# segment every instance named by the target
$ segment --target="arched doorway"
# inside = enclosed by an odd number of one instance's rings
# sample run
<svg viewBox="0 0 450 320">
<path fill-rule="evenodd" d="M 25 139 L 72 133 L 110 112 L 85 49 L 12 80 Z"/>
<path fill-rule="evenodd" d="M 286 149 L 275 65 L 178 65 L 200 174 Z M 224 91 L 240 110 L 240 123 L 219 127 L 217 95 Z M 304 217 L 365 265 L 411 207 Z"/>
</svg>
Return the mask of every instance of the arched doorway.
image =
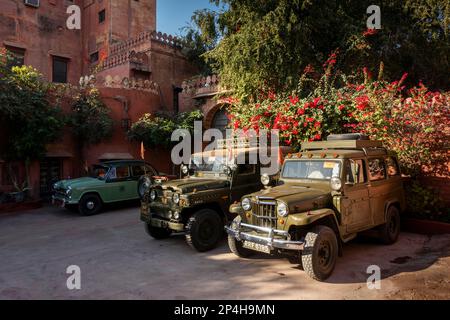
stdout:
<svg viewBox="0 0 450 320">
<path fill-rule="evenodd" d="M 214 115 L 211 125 L 211 128 L 217 129 L 221 131 L 223 135 L 224 139 L 226 136 L 226 131 L 229 121 L 229 120 L 226 113 L 226 106 L 222 106 Z"/>
</svg>

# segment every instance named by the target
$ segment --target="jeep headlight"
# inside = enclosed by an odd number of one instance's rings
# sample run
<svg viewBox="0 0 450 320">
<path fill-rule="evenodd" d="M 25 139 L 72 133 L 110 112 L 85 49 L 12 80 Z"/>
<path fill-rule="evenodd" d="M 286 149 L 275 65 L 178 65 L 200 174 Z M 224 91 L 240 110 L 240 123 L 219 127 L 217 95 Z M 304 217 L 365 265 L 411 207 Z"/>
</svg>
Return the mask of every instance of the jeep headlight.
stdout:
<svg viewBox="0 0 450 320">
<path fill-rule="evenodd" d="M 66 196 L 70 197 L 72 194 L 72 187 L 71 189 L 70 185 L 66 191 Z"/>
<path fill-rule="evenodd" d="M 155 201 L 157 197 L 157 193 L 155 189 L 152 189 L 150 193 L 150 199 L 151 201 Z"/>
<path fill-rule="evenodd" d="M 332 177 L 330 181 L 330 185 L 332 190 L 337 191 L 341 190 L 342 186 L 342 182 L 340 178 L 338 177 Z"/>
<path fill-rule="evenodd" d="M 184 165 L 182 165 L 181 168 L 181 172 L 185 175 L 187 175 L 189 173 L 189 169 L 188 166 Z"/>
<path fill-rule="evenodd" d="M 288 213 L 288 208 L 286 204 L 282 202 L 279 202 L 277 206 L 277 211 L 278 215 L 282 217 L 286 217 L 287 216 L 289 212 Z"/>
<path fill-rule="evenodd" d="M 244 198 L 241 203 L 242 207 L 245 211 L 247 211 L 251 210 L 251 202 L 249 198 Z"/>
<path fill-rule="evenodd" d="M 264 186 L 268 186 L 269 185 L 271 180 L 269 175 L 265 174 L 264 173 L 261 177 L 261 182 Z"/>
<path fill-rule="evenodd" d="M 172 197 L 172 200 L 175 204 L 179 204 L 180 202 L 180 194 L 176 193 L 174 193 Z"/>
</svg>

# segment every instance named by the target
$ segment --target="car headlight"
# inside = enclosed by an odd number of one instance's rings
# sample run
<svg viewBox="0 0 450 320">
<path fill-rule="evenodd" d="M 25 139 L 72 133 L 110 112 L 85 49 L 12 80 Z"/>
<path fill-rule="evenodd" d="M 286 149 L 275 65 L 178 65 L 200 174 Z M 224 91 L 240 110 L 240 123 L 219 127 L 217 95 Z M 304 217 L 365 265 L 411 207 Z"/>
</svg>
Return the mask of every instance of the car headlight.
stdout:
<svg viewBox="0 0 450 320">
<path fill-rule="evenodd" d="M 173 215 L 173 219 L 178 220 L 180 219 L 180 214 L 177 210 Z"/>
<path fill-rule="evenodd" d="M 180 195 L 178 193 L 174 193 L 172 197 L 172 199 L 175 204 L 179 204 L 180 200 Z"/>
<path fill-rule="evenodd" d="M 189 169 L 188 166 L 184 165 L 182 165 L 181 170 L 181 172 L 185 175 L 187 175 L 189 173 Z"/>
<path fill-rule="evenodd" d="M 330 181 L 330 185 L 332 190 L 337 191 L 341 190 L 342 186 L 342 182 L 340 178 L 338 177 L 332 177 Z"/>
<path fill-rule="evenodd" d="M 58 187 L 58 183 L 54 183 L 56 184 L 53 184 L 53 190 L 56 190 Z"/>
<path fill-rule="evenodd" d="M 69 187 L 68 188 L 66 191 L 66 196 L 70 197 L 72 194 L 72 189 L 73 188 Z"/>
<path fill-rule="evenodd" d="M 245 211 L 247 211 L 251 210 L 251 202 L 249 198 L 244 198 L 241 203 L 242 207 Z"/>
<path fill-rule="evenodd" d="M 157 194 L 156 190 L 153 189 L 150 193 L 150 199 L 151 201 L 155 201 L 157 197 Z"/>
<path fill-rule="evenodd" d="M 271 180 L 269 175 L 265 174 L 264 173 L 261 177 L 261 182 L 264 186 L 268 186 L 269 185 Z"/>
<path fill-rule="evenodd" d="M 286 217 L 288 214 L 288 208 L 286 204 L 282 202 L 279 202 L 277 206 L 277 211 L 278 215 L 282 217 Z"/>
</svg>

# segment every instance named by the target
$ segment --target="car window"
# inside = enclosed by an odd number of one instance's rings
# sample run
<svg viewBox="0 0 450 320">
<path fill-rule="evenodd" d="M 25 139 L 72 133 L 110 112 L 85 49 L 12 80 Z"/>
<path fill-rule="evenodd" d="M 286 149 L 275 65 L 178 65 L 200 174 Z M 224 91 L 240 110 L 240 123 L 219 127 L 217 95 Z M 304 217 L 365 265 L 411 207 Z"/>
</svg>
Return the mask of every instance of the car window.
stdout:
<svg viewBox="0 0 450 320">
<path fill-rule="evenodd" d="M 391 177 L 396 176 L 400 174 L 400 170 L 399 169 L 398 164 L 395 158 L 391 157 L 387 157 L 386 160 L 387 172 L 389 177 Z"/>
<path fill-rule="evenodd" d="M 329 180 L 333 177 L 340 177 L 340 172 L 341 164 L 339 161 L 329 160 L 300 160 L 298 161 L 289 161 L 285 163 L 282 176 L 283 178 L 292 179 L 310 179 L 325 180 Z"/>
<path fill-rule="evenodd" d="M 375 158 L 377 159 L 370 159 L 369 162 L 369 170 L 370 180 L 373 181 L 377 181 L 381 180 L 386 179 L 386 172 L 384 160 L 379 158 Z"/>
<path fill-rule="evenodd" d="M 115 167 L 111 168 L 109 176 L 109 179 L 113 180 L 116 179 L 121 179 L 128 178 L 129 176 L 129 167 L 127 166 L 123 166 L 119 167 Z"/>
<path fill-rule="evenodd" d="M 366 173 L 365 164 L 364 160 L 360 159 L 356 160 L 353 159 L 349 159 L 346 163 L 346 180 L 348 183 L 357 184 L 365 183 L 367 182 L 367 178 Z"/>
<path fill-rule="evenodd" d="M 147 165 L 136 165 L 132 166 L 132 171 L 133 177 L 139 177 L 146 174 L 150 175 L 154 175 L 156 174 L 155 170 L 151 167 Z"/>
</svg>

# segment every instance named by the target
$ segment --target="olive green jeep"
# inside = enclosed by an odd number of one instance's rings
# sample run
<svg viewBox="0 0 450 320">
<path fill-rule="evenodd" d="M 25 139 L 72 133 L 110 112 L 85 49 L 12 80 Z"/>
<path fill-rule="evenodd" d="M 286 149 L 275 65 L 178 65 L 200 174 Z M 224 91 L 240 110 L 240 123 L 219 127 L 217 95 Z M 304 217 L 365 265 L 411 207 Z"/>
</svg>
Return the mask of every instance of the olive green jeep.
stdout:
<svg viewBox="0 0 450 320">
<path fill-rule="evenodd" d="M 279 179 L 273 186 L 269 186 L 271 182 L 268 177 L 262 177 L 266 188 L 258 192 L 244 196 L 240 203 L 231 205 L 229 211 L 237 216 L 226 230 L 229 235 L 228 242 L 231 251 L 241 257 L 247 257 L 256 251 L 269 254 L 276 253 L 287 253 L 300 264 L 309 276 L 320 281 L 327 279 L 333 272 L 338 255 L 342 255 L 342 244 L 354 239 L 360 232 L 373 229 L 385 244 L 392 244 L 397 240 L 400 230 L 400 214 L 405 208 L 404 194 L 401 175 L 396 155 L 385 149 L 380 141 L 372 141 L 360 134 L 330 135 L 327 141 L 304 143 L 300 152 L 286 157 Z"/>
<path fill-rule="evenodd" d="M 224 226 L 234 219 L 235 215 L 227 210 L 231 203 L 239 201 L 243 195 L 260 190 L 263 186 L 261 182 L 261 169 L 260 164 L 249 164 L 248 157 L 251 152 L 257 152 L 258 148 L 250 145 L 244 146 L 235 145 L 232 149 L 221 149 L 192 154 L 189 166 L 184 165 L 180 168 L 185 178 L 154 184 L 144 179 L 141 189 L 145 189 L 141 207 L 141 219 L 145 224 L 145 229 L 150 236 L 156 239 L 165 239 L 175 232 L 185 232 L 187 243 L 193 248 L 200 252 L 211 250 L 217 245 L 224 233 Z M 246 158 L 245 164 L 237 164 L 236 159 Z"/>
</svg>

